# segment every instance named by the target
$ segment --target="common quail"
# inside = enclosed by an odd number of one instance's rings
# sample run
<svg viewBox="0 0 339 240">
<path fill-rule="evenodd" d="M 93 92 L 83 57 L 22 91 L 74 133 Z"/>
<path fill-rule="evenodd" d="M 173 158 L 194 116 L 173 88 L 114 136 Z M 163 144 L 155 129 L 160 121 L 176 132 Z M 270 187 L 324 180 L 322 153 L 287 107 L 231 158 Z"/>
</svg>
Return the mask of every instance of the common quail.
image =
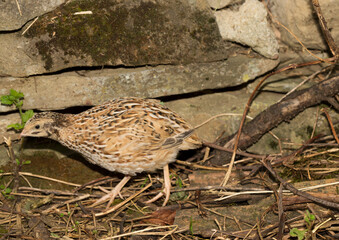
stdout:
<svg viewBox="0 0 339 240">
<path fill-rule="evenodd" d="M 179 150 L 195 149 L 201 146 L 201 141 L 193 132 L 194 130 L 185 120 L 156 100 L 127 97 L 112 100 L 78 114 L 64 114 L 53 112 L 44 112 L 35 114 L 26 124 L 21 134 L 22 137 L 46 137 L 57 141 L 69 148 L 79 152 L 90 162 L 111 171 L 117 171 L 125 175 L 121 182 L 106 196 L 95 202 L 98 204 L 109 199 L 113 200 L 130 178 L 136 174 L 144 171 L 148 172 L 163 168 L 164 172 L 164 189 L 165 197 L 164 206 L 168 201 L 171 187 L 169 176 L 168 164 L 175 161 Z"/>
</svg>

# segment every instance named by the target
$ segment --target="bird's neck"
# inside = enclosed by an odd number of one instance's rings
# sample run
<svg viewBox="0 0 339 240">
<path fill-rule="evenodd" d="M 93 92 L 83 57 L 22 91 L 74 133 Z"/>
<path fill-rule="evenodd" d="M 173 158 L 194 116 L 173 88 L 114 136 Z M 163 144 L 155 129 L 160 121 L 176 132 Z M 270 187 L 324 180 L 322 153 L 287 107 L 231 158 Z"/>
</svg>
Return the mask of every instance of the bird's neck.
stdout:
<svg viewBox="0 0 339 240">
<path fill-rule="evenodd" d="M 49 138 L 59 141 L 65 131 L 67 131 L 68 126 L 72 124 L 72 122 L 73 114 L 68 114 L 54 113 L 53 116 L 53 124 L 51 125 L 50 132 L 49 131 L 50 135 Z"/>
</svg>

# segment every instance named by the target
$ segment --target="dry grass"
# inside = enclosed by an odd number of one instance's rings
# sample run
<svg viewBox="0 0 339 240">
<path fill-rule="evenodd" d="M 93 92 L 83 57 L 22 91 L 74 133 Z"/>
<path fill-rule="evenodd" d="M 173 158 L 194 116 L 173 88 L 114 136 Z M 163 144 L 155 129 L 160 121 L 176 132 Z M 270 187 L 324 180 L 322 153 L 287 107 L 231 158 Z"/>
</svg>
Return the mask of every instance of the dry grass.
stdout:
<svg viewBox="0 0 339 240">
<path fill-rule="evenodd" d="M 216 184 L 222 180 L 227 167 L 211 167 L 208 160 L 214 156 L 202 153 L 207 149 L 203 149 L 193 157 L 195 163 L 179 161 L 171 167 L 173 189 L 169 206 L 161 207 L 161 199 L 154 204 L 145 205 L 145 201 L 161 190 L 160 176 L 142 175 L 132 181 L 122 192 L 124 200 L 114 200 L 113 211 L 103 216 L 99 213 L 105 212 L 106 203 L 91 209 L 90 205 L 107 191 L 111 190 L 116 179 L 106 178 L 81 186 L 77 184 L 24 172 L 2 172 L 1 183 L 4 189 L 13 188 L 14 182 L 20 182 L 19 186 L 11 192 L 0 195 L 1 200 L 0 213 L 0 226 L 2 239 L 46 239 L 50 238 L 75 239 L 115 239 L 140 237 L 137 239 L 201 239 L 213 237 L 220 239 L 272 239 L 278 235 L 287 237 L 292 227 L 302 231 L 306 229 L 305 238 L 329 239 L 338 233 L 338 209 L 323 207 L 301 196 L 296 195 L 287 190 L 283 191 L 275 181 L 261 165 L 261 161 L 256 158 L 245 157 L 237 162 L 236 167 L 231 177 L 234 184 L 223 187 Z M 332 137 L 323 137 L 307 146 L 303 145 L 303 151 L 286 160 L 278 166 L 274 167 L 274 171 L 284 179 L 294 182 L 293 186 L 304 192 L 306 191 L 317 198 L 338 204 L 338 173 L 339 149 Z M 30 182 L 33 177 L 66 185 L 74 190 L 37 189 Z M 214 221 L 214 227 L 209 229 L 199 225 L 199 221 Z M 315 218 L 309 226 L 305 221 L 306 208 Z M 231 215 L 231 209 L 238 209 L 238 214 Z M 267 206 L 259 206 L 267 200 Z M 187 210 L 191 215 L 187 220 Z M 283 146 L 290 146 L 284 142 Z M 15 181 L 16 176 L 21 179 Z"/>
</svg>

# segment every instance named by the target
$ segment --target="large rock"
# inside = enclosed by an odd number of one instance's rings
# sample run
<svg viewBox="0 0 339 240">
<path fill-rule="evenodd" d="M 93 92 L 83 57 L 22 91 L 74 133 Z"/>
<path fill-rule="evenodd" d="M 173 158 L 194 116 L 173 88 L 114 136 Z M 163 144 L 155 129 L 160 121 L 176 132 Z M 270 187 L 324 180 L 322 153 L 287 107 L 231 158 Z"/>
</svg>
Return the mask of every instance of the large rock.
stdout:
<svg viewBox="0 0 339 240">
<path fill-rule="evenodd" d="M 54 1 L 46 0 L 39 0 L 38 2 L 34 1 L 19 1 L 5 0 L 0 2 L 0 31 L 11 31 L 19 29 L 30 20 L 36 17 L 44 14 L 55 9 L 57 7 L 67 1 L 65 0 L 52 0 Z"/>
<path fill-rule="evenodd" d="M 288 92 L 297 87 L 298 90 L 310 87 L 315 84 L 316 80 L 312 78 L 306 78 L 309 76 L 319 71 L 324 68 L 328 64 L 324 63 L 322 64 L 312 65 L 305 67 L 293 69 L 292 71 L 284 71 L 278 74 L 269 77 L 262 86 L 261 90 L 280 93 L 286 94 Z M 291 50 L 292 49 L 288 49 L 281 52 L 279 56 L 280 63 L 279 64 L 279 68 L 282 68 L 292 64 L 304 62 L 310 62 L 314 61 L 314 57 L 305 51 L 300 51 L 296 52 Z M 321 52 L 313 50 L 313 52 L 317 57 L 325 59 L 329 57 L 329 55 L 321 50 Z M 257 84 L 255 81 L 254 84 L 251 83 L 247 85 L 248 89 L 254 90 Z"/>
<path fill-rule="evenodd" d="M 301 42 L 308 48 L 313 49 L 319 49 L 324 50 L 328 48 L 328 47 L 324 39 L 322 31 L 320 27 L 318 18 L 312 6 L 312 1 L 308 0 L 297 0 L 299 1 L 291 0 L 270 0 L 271 6 L 270 8 L 274 16 L 278 21 L 289 29 L 292 33 L 296 35 Z M 338 46 L 339 43 L 339 5 L 337 0 L 318 0 L 324 17 L 335 41 Z M 282 27 L 278 25 L 278 27 L 281 33 L 281 40 L 294 48 L 302 48 L 299 42 L 286 30 Z"/>
<path fill-rule="evenodd" d="M 249 46 L 254 50 L 264 56 L 273 59 L 278 58 L 278 54 L 279 46 L 274 34 L 267 21 L 267 12 L 263 4 L 256 0 L 246 0 L 246 2 L 236 11 L 228 9 L 218 11 L 214 13 L 217 21 L 220 32 L 223 38 L 230 41 L 234 41 Z"/>
<path fill-rule="evenodd" d="M 18 123 L 21 121 L 19 113 L 14 113 L 12 114 L 8 114 L 4 116 L 0 116 L 0 144 L 4 143 L 5 139 L 5 138 L 15 140 L 19 139 L 20 136 L 19 133 L 18 133 L 13 130 L 8 130 L 7 126 L 11 124 Z M 0 161 L 1 162 L 1 158 Z M 1 167 L 1 163 L 0 164 Z"/>
<path fill-rule="evenodd" d="M 25 96 L 24 105 L 24 109 L 38 109 L 42 110 L 53 109 L 62 109 L 74 106 L 85 106 L 96 105 L 113 98 L 127 96 L 133 96 L 154 98 L 202 91 L 208 89 L 222 88 L 240 85 L 259 76 L 272 69 L 278 64 L 278 61 L 260 58 L 256 58 L 254 54 L 250 57 L 243 55 L 238 55 L 223 61 L 211 63 L 198 63 L 179 66 L 170 66 L 146 67 L 135 69 L 109 69 L 90 71 L 73 72 L 51 75 L 31 77 L 26 79 L 9 77 L 0 78 L 0 96 L 8 94 L 11 88 L 23 92 Z M 14 107 L 0 105 L 0 112 L 14 111 Z"/>
<path fill-rule="evenodd" d="M 192 126 L 196 126 L 213 116 L 223 113 L 228 113 L 230 116 L 225 116 L 214 119 L 197 130 L 198 134 L 203 140 L 213 142 L 224 132 L 229 135 L 237 131 L 241 120 L 242 114 L 249 96 L 249 92 L 245 88 L 241 90 L 221 93 L 208 94 L 166 102 L 164 104 L 188 121 Z M 316 108 L 309 108 L 287 123 L 283 123 L 271 131 L 279 138 L 285 148 L 297 148 L 310 137 L 315 122 L 317 122 L 316 133 L 331 133 L 325 116 L 318 116 Z M 264 109 L 278 101 L 284 95 L 271 92 L 263 94 L 259 94 L 251 106 L 250 112 L 248 116 L 254 117 Z M 264 137 L 259 140 L 255 145 L 250 148 L 251 151 L 263 154 L 275 153 L 280 153 L 279 144 L 278 140 L 268 132 Z M 6 124 L 19 122 L 18 114 L 12 114 L 7 122 L 0 120 L 0 143 L 2 143 L 4 133 L 8 137 L 13 131 L 4 132 Z M 338 121 L 339 116 L 334 111 L 330 112 L 333 122 Z M 12 135 L 12 139 L 15 139 L 15 135 Z M 294 146 L 289 144 L 294 142 Z M 40 148 L 44 146 L 37 146 Z"/>
<path fill-rule="evenodd" d="M 211 8 L 216 9 L 221 9 L 226 7 L 230 5 L 238 4 L 243 0 L 207 0 L 208 3 Z"/>
<path fill-rule="evenodd" d="M 185 0 L 167 1 L 163 0 L 154 2 L 145 0 L 127 1 L 86 0 L 82 1 L 72 1 L 39 18 L 22 37 L 22 32 L 0 35 L 0 75 L 23 76 L 52 72 L 73 67 L 98 66 L 137 66 L 167 64 L 176 64 L 196 62 L 208 62 L 225 59 L 233 53 L 232 48 L 233 44 L 223 41 L 219 33 L 216 21 L 212 12 L 205 1 L 191 1 Z M 76 13 L 88 13 L 78 15 Z"/>
</svg>

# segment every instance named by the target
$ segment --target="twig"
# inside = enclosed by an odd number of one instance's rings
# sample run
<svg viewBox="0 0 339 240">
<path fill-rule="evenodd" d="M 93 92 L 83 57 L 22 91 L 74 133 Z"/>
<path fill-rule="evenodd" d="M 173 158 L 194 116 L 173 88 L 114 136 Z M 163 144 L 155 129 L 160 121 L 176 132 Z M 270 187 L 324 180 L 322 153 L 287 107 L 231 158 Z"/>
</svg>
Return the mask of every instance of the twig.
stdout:
<svg viewBox="0 0 339 240">
<path fill-rule="evenodd" d="M 22 12 L 20 6 L 18 2 L 18 0 L 16 0 L 16 3 L 20 16 L 22 16 Z"/>
<path fill-rule="evenodd" d="M 74 186 L 78 187 L 82 185 L 78 184 L 77 184 L 65 181 L 52 178 L 44 176 L 31 173 L 27 172 L 19 172 L 19 175 L 21 175 L 33 177 L 39 178 L 55 182 L 60 183 L 67 185 Z"/>
<path fill-rule="evenodd" d="M 330 208 L 334 208 L 338 210 L 339 210 L 339 204 L 315 197 L 310 194 L 301 191 L 295 188 L 290 184 L 284 181 L 273 169 L 270 163 L 265 159 L 263 159 L 262 162 L 263 164 L 266 168 L 279 182 L 283 184 L 284 188 L 288 189 L 289 190 L 293 193 L 313 201 L 319 204 L 324 205 Z"/>
<path fill-rule="evenodd" d="M 83 200 L 90 197 L 90 194 L 87 194 L 83 195 L 79 197 L 69 200 L 68 201 L 57 204 L 54 205 L 47 209 L 41 212 L 44 214 L 48 214 L 51 211 L 56 209 L 57 208 L 66 204 L 67 204 Z"/>
<path fill-rule="evenodd" d="M 339 110 L 339 103 L 334 99 L 336 98 L 327 98 L 326 101 L 330 104 L 331 104 L 333 108 L 335 108 L 338 112 Z"/>
<path fill-rule="evenodd" d="M 304 80 L 296 86 L 286 94 L 279 100 L 276 102 L 278 103 L 282 101 L 284 99 L 289 95 L 294 92 L 301 86 L 311 79 L 312 79 L 317 75 L 320 73 L 327 71 L 330 66 L 329 66 L 327 67 L 326 67 L 314 73 L 309 76 Z"/>
<path fill-rule="evenodd" d="M 314 233 L 320 228 L 322 228 L 320 227 L 326 224 L 326 223 L 332 220 L 332 218 L 329 218 L 324 221 L 316 225 L 312 231 L 312 233 Z"/>
<path fill-rule="evenodd" d="M 234 141 L 232 158 L 231 159 L 229 168 L 222 183 L 224 187 L 227 183 L 231 175 L 232 168 L 235 160 L 236 153 L 238 146 L 239 142 L 246 116 L 250 108 L 250 106 L 258 90 L 264 82 L 267 79 L 271 76 L 287 70 L 305 66 L 312 65 L 316 63 L 319 63 L 319 61 L 312 61 L 314 62 L 310 62 L 298 64 L 293 64 L 280 69 L 267 75 L 263 78 L 262 78 L 253 91 L 247 103 L 243 113 L 239 128 Z M 229 146 L 227 144 L 223 146 L 225 147 Z"/>
<path fill-rule="evenodd" d="M 38 19 L 40 17 L 36 17 L 33 21 L 22 33 L 23 36 L 32 26 Z"/>
<path fill-rule="evenodd" d="M 277 238 L 279 240 L 283 238 L 283 236 L 285 225 L 285 221 L 284 210 L 282 201 L 283 197 L 283 186 L 281 183 L 280 185 L 277 196 L 278 215 L 279 219 L 279 224 Z"/>
<path fill-rule="evenodd" d="M 298 189 L 300 191 L 307 191 L 321 188 L 331 186 L 339 185 L 339 182 L 333 182 L 331 183 L 321 184 L 313 186 L 306 187 Z"/>
<path fill-rule="evenodd" d="M 74 189 L 73 192 L 77 192 L 88 186 L 93 186 L 91 185 L 97 184 L 101 182 L 106 182 L 108 180 L 112 180 L 112 178 L 108 176 L 103 177 L 98 179 L 93 180 L 82 185 Z"/>
<path fill-rule="evenodd" d="M 104 240 L 109 240 L 118 238 L 125 237 L 133 235 L 137 235 L 146 232 L 154 230 L 161 229 L 173 228 L 177 229 L 179 227 L 176 225 L 169 225 L 171 226 L 166 226 L 148 227 L 144 229 L 140 230 L 139 230 L 132 232 L 122 234 L 106 238 L 101 239 Z M 155 233 L 157 234 L 151 233 L 146 234 L 148 235 L 159 235 L 159 234 L 163 235 L 165 234 L 162 232 L 160 233 Z M 168 234 L 166 233 L 165 233 L 166 236 Z"/>
<path fill-rule="evenodd" d="M 72 14 L 74 15 L 91 15 L 94 13 L 91 11 L 79 11 L 81 12 L 76 12 Z"/>
<path fill-rule="evenodd" d="M 331 153 L 338 152 L 339 150 L 339 148 L 332 148 L 324 151 L 318 152 L 316 152 L 311 154 L 307 154 L 306 156 L 306 153 L 303 157 L 304 159 L 311 158 L 317 156 L 322 155 L 326 153 Z"/>
<path fill-rule="evenodd" d="M 314 136 L 317 125 L 319 117 L 319 109 L 320 109 L 318 105 L 317 109 L 316 116 L 314 123 L 312 132 L 311 136 L 311 140 Z"/>
<path fill-rule="evenodd" d="M 330 116 L 326 110 L 326 109 L 323 108 L 321 111 L 324 112 L 324 113 L 326 116 L 331 128 L 331 130 L 335 139 L 338 144 L 339 144 L 339 140 L 338 136 L 334 127 Z"/>
<path fill-rule="evenodd" d="M 13 191 L 16 192 L 19 186 L 19 172 L 21 164 L 21 163 L 19 164 L 17 163 L 15 154 L 13 149 L 12 142 L 10 137 L 8 138 L 4 137 L 4 140 L 8 148 L 8 154 L 12 163 L 13 167 L 14 182 Z"/>
<path fill-rule="evenodd" d="M 64 195 L 65 196 L 80 196 L 85 195 L 80 193 L 75 193 L 71 192 L 58 190 L 48 189 L 42 189 L 30 187 L 19 187 L 19 190 L 22 191 L 40 192 L 46 194 Z M 95 195 L 91 195 L 92 198 Z"/>
<path fill-rule="evenodd" d="M 233 151 L 232 149 L 220 146 L 216 144 L 208 142 L 203 142 L 203 145 L 219 150 L 232 153 Z M 237 151 L 236 154 L 240 156 L 248 157 L 257 159 L 261 159 L 267 156 L 262 155 L 252 154 L 244 152 Z"/>
<path fill-rule="evenodd" d="M 308 145 L 308 144 L 313 143 L 313 142 L 321 137 L 322 136 L 318 135 L 317 136 L 310 138 L 312 139 L 307 140 L 305 144 L 303 144 L 300 148 L 288 155 L 280 158 L 278 159 L 276 159 L 271 163 L 275 166 L 287 161 L 292 158 L 300 154 L 305 150 Z M 269 160 L 271 159 L 267 158 L 265 159 Z"/>
<path fill-rule="evenodd" d="M 212 170 L 219 171 L 223 171 L 227 170 L 227 168 L 219 167 L 214 167 L 204 166 L 197 164 L 189 162 L 182 161 L 180 160 L 176 160 L 176 163 L 187 166 L 196 168 L 201 169 Z"/>
<path fill-rule="evenodd" d="M 339 54 L 339 52 L 335 42 L 327 26 L 326 20 L 324 19 L 319 2 L 318 0 L 312 0 L 312 3 L 315 10 L 319 19 L 320 25 L 325 37 L 325 39 L 334 57 L 338 60 Z"/>
<path fill-rule="evenodd" d="M 282 122 L 291 119 L 301 112 L 306 108 L 316 105 L 324 101 L 329 97 L 332 97 L 339 93 L 339 74 L 330 79 L 321 82 L 307 89 L 300 90 L 293 93 L 281 102 L 272 105 L 249 122 L 244 127 L 239 145 L 240 149 L 245 149 L 260 139 L 263 135 L 265 133 L 278 125 Z M 235 134 L 234 134 L 224 147 L 229 148 L 234 146 L 235 138 Z"/>
<path fill-rule="evenodd" d="M 330 62 L 334 59 L 323 59 L 312 53 L 302 42 L 293 32 L 284 25 L 277 20 L 273 15 L 269 9 L 265 3 L 265 5 L 266 9 L 269 15 L 273 22 L 274 22 L 283 27 L 291 36 L 298 41 L 298 42 L 310 55 L 319 60 L 322 62 L 332 63 Z"/>
<path fill-rule="evenodd" d="M 197 129 L 206 124 L 212 120 L 220 117 L 227 116 L 241 116 L 241 114 L 231 113 L 224 113 L 220 114 L 213 116 L 206 120 L 202 123 L 198 125 L 195 126 L 194 129 Z M 247 116 L 247 118 L 252 119 L 251 117 Z"/>
<path fill-rule="evenodd" d="M 164 239 L 169 235 L 173 234 L 178 228 L 178 225 L 174 225 L 176 226 L 172 229 L 174 230 L 171 230 L 165 235 L 161 238 L 158 240 L 163 240 Z"/>
<path fill-rule="evenodd" d="M 221 194 L 225 194 L 225 195 L 227 194 L 228 196 L 221 197 L 217 199 L 213 200 L 216 201 L 220 201 L 237 196 L 242 195 L 246 195 L 263 194 L 270 194 L 275 193 L 271 190 L 262 190 L 260 191 L 249 191 L 233 193 L 232 192 L 222 193 L 218 193 Z M 284 192 L 288 193 L 289 192 L 285 190 Z"/>
<path fill-rule="evenodd" d="M 190 191 L 196 191 L 200 190 L 201 191 L 218 190 L 236 191 L 256 191 L 254 192 L 261 191 L 266 191 L 265 189 L 255 188 L 234 187 L 230 186 L 224 186 L 226 187 L 220 186 L 205 186 L 203 187 L 191 187 L 176 189 L 171 190 L 171 192 L 175 192 Z M 265 192 L 260 192 L 263 193 Z"/>
<path fill-rule="evenodd" d="M 264 240 L 262 235 L 261 224 L 261 220 L 258 216 L 257 221 L 257 230 L 258 236 L 260 240 Z"/>
<path fill-rule="evenodd" d="M 119 203 L 110 209 L 106 211 L 99 213 L 95 214 L 96 217 L 103 216 L 115 211 L 116 210 L 134 198 L 143 192 L 147 189 L 152 186 L 152 182 L 149 183 L 149 184 L 142 189 L 140 190 L 136 193 L 132 195 L 123 201 Z"/>
</svg>

